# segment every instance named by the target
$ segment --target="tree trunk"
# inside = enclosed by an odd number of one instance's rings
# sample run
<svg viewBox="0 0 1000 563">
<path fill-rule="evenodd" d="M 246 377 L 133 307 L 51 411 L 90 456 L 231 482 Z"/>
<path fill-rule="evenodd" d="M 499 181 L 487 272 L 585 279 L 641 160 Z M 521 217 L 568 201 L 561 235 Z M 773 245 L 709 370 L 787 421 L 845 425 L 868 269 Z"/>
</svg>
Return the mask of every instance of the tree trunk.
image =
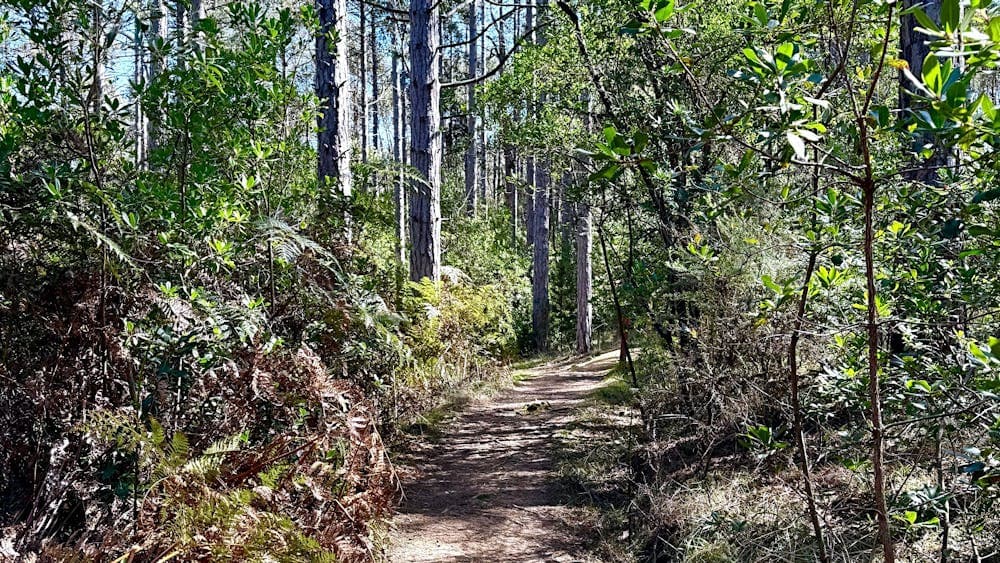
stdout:
<svg viewBox="0 0 1000 563">
<path fill-rule="evenodd" d="M 532 323 L 535 340 L 536 351 L 545 351 L 548 347 L 548 332 L 550 305 L 549 300 L 549 208 L 549 171 L 545 168 L 539 168 L 536 178 L 534 194 L 534 207 L 535 217 L 533 223 L 535 229 L 533 251 L 532 280 Z"/>
<path fill-rule="evenodd" d="M 188 45 L 189 17 L 187 6 L 184 2 L 179 1 L 175 3 L 175 25 L 176 43 L 179 48 L 177 50 L 177 61 L 179 66 L 182 64 L 184 47 Z"/>
<path fill-rule="evenodd" d="M 371 55 L 371 70 L 370 74 L 372 94 L 371 111 L 371 121 L 372 149 L 373 153 L 377 155 L 380 147 L 379 138 L 380 121 L 379 116 L 379 107 L 378 102 L 380 93 L 378 79 L 378 60 L 379 62 L 377 47 L 377 20 L 374 13 L 371 14 L 371 31 L 369 35 L 369 48 Z"/>
<path fill-rule="evenodd" d="M 206 11 L 204 3 L 204 0 L 191 0 L 191 8 L 190 23 L 193 37 L 197 37 L 197 28 L 200 22 L 206 18 Z"/>
<path fill-rule="evenodd" d="M 486 156 L 485 114 L 484 114 L 482 123 L 478 130 L 478 143 L 479 173 L 478 178 L 480 195 L 479 196 L 481 204 L 488 207 L 489 203 L 487 191 L 487 178 L 488 174 Z M 486 46 L 487 42 L 485 35 L 479 40 L 480 56 L 480 66 L 484 69 L 489 68 L 487 62 Z M 479 18 L 480 26 L 484 28 L 487 24 L 485 18 L 485 3 L 481 0 L 475 0 L 479 7 Z"/>
<path fill-rule="evenodd" d="M 441 203 L 440 199 L 442 146 L 440 123 L 440 86 L 438 56 L 440 32 L 439 7 L 437 0 L 411 0 L 409 9 L 410 29 L 409 45 L 411 77 L 409 88 L 411 104 L 411 164 L 424 181 L 414 182 L 410 203 L 410 275 L 412 280 L 418 281 L 426 277 L 435 282 L 440 279 L 441 254 Z"/>
<path fill-rule="evenodd" d="M 524 208 L 523 212 L 525 220 L 526 243 L 529 247 L 534 245 L 535 230 L 534 225 L 535 215 L 534 211 L 535 191 L 534 184 L 536 175 L 534 158 L 530 156 L 526 156 L 525 163 Z"/>
<path fill-rule="evenodd" d="M 930 54 L 929 37 L 917 30 L 920 25 L 912 14 L 902 16 L 900 32 L 900 46 L 901 58 L 906 62 L 911 73 L 917 77 L 921 77 L 924 59 Z M 928 160 L 919 163 L 918 169 L 907 174 L 908 179 L 933 184 L 939 183 L 938 168 L 947 165 L 948 156 L 941 147 L 935 147 L 935 152 Z M 902 110 L 917 110 L 919 105 L 908 92 L 914 87 L 900 70 L 899 79 L 899 105 Z M 941 0 L 904 0 L 904 9 L 919 5 L 933 22 L 940 23 Z M 934 138 L 930 135 L 922 135 L 914 141 L 919 145 L 927 145 L 934 144 Z M 915 147 L 914 152 L 919 152 L 920 147 Z"/>
<path fill-rule="evenodd" d="M 577 352 L 583 354 L 592 352 L 592 263 L 591 259 L 592 247 L 591 218 L 590 207 L 588 203 L 582 202 L 576 205 L 576 264 L 577 312 L 576 334 Z"/>
<path fill-rule="evenodd" d="M 469 216 L 474 215 L 478 204 L 478 157 L 476 128 L 477 120 L 475 112 L 475 84 L 469 84 L 467 91 L 467 127 L 468 143 L 465 158 L 465 175 L 464 179 L 465 189 L 466 211 Z M 478 57 L 479 53 L 477 37 L 478 26 L 477 19 L 480 0 L 474 0 L 469 4 L 467 29 L 468 39 L 468 75 L 471 80 L 478 74 Z"/>
<path fill-rule="evenodd" d="M 551 244 L 550 233 L 550 222 L 552 197 L 551 164 L 548 158 L 544 156 L 535 162 L 533 212 L 534 216 L 533 259 L 533 276 L 532 280 L 533 294 L 533 326 L 538 351 L 546 351 L 548 346 L 548 332 L 550 305 L 549 300 L 549 252 Z M 545 45 L 544 35 L 538 34 L 536 44 Z M 539 9 L 546 4 L 544 0 L 539 0 Z M 541 103 L 545 104 L 545 94 L 541 95 Z M 533 110 L 537 116 L 537 106 Z"/>
<path fill-rule="evenodd" d="M 393 131 L 393 156 L 396 163 L 402 167 L 404 147 L 402 135 L 403 123 L 404 102 L 401 93 L 402 83 L 399 65 L 401 56 L 401 48 L 397 24 L 391 23 L 392 39 L 392 51 L 391 70 L 393 115 L 392 119 Z M 395 183 L 394 192 L 395 211 L 396 253 L 400 266 L 404 268 L 406 263 L 405 246 L 405 177 L 401 169 Z"/>
<path fill-rule="evenodd" d="M 136 89 L 134 97 L 135 111 L 134 133 L 135 137 L 135 163 L 138 168 L 144 168 L 147 160 L 147 150 L 149 146 L 148 132 L 145 114 L 143 110 L 138 89 Z M 146 66 L 144 53 L 143 22 L 140 12 L 137 10 L 135 14 L 135 21 L 133 41 L 134 55 L 133 79 L 136 85 L 141 84 L 146 75 Z"/>
<path fill-rule="evenodd" d="M 529 247 L 534 244 L 535 231 L 534 222 L 535 217 L 534 206 L 535 161 L 533 155 L 526 155 L 525 168 L 525 207 L 524 214 L 525 218 L 526 242 Z M 527 42 L 532 42 L 534 38 L 532 30 L 534 26 L 534 9 L 530 1 L 525 14 L 525 28 L 524 35 Z M 530 119 L 534 117 L 534 104 L 529 100 L 527 104 L 527 113 Z"/>
<path fill-rule="evenodd" d="M 316 93 L 322 105 L 322 110 L 318 118 L 318 180 L 322 186 L 334 182 L 344 198 L 350 198 L 352 191 L 351 159 L 350 78 L 348 61 L 346 0 L 317 0 L 317 9 L 320 21 L 320 29 L 316 39 Z M 331 34 L 339 38 L 335 45 L 331 45 L 327 39 Z"/>
<path fill-rule="evenodd" d="M 168 33 L 167 18 L 167 10 L 164 0 L 149 0 L 150 24 L 148 31 L 147 47 L 150 51 L 147 73 L 147 81 L 152 82 L 156 80 L 165 68 L 165 62 L 161 48 L 164 44 Z M 158 147 L 158 134 L 148 115 L 145 115 L 145 132 L 144 136 L 146 144 L 144 154 L 147 161 L 151 155 Z"/>
<path fill-rule="evenodd" d="M 359 26 L 359 81 L 360 86 L 359 91 L 359 102 L 361 124 L 360 131 L 360 138 L 361 160 L 364 164 L 368 162 L 368 112 L 366 80 L 367 74 L 367 55 L 366 36 L 367 18 L 365 0 L 358 0 Z"/>
<path fill-rule="evenodd" d="M 503 152 L 504 162 L 504 179 L 506 191 L 507 205 L 511 215 L 511 240 L 513 245 L 517 244 L 518 240 L 519 210 L 519 187 L 515 177 L 516 173 L 516 158 L 514 146 L 510 144 L 505 144 Z"/>
</svg>

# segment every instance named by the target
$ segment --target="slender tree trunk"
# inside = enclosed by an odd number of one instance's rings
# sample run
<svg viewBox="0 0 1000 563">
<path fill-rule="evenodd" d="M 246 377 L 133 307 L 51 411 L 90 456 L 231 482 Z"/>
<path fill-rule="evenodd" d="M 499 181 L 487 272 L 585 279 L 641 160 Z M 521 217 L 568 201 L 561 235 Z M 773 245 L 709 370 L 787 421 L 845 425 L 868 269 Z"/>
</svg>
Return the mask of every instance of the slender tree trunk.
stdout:
<svg viewBox="0 0 1000 563">
<path fill-rule="evenodd" d="M 582 354 L 592 352 L 592 248 L 591 215 L 589 203 L 581 202 L 576 205 L 576 305 L 577 311 L 576 336 L 577 352 Z"/>
<path fill-rule="evenodd" d="M 322 105 L 322 111 L 318 118 L 318 180 L 323 187 L 334 184 L 343 198 L 350 198 L 352 191 L 352 177 L 350 168 L 351 152 L 350 74 L 348 65 L 347 26 L 347 13 L 346 0 L 317 0 L 316 6 L 319 14 L 320 29 L 316 39 L 316 93 Z M 335 45 L 328 42 L 332 30 L 338 39 Z"/>
<path fill-rule="evenodd" d="M 534 224 L 535 216 L 534 207 L 535 199 L 534 194 L 535 174 L 535 158 L 529 153 L 526 157 L 525 170 L 525 208 L 524 213 L 526 225 L 526 241 L 528 246 L 533 246 L 535 239 L 535 229 Z M 527 41 L 531 42 L 535 39 L 532 30 L 534 26 L 534 8 L 529 1 L 529 5 L 525 9 L 525 36 Z M 534 119 L 535 113 L 534 104 L 529 100 L 526 107 L 526 114 L 529 119 Z"/>
<path fill-rule="evenodd" d="M 603 219 L 597 225 L 599 242 L 606 274 L 608 281 L 617 320 L 619 334 L 620 350 L 619 361 L 625 363 L 630 373 L 630 379 L 633 387 L 638 387 L 637 377 L 631 355 L 625 318 L 618 292 L 617 285 L 614 279 L 609 260 L 606 239 L 603 227 Z"/>
<path fill-rule="evenodd" d="M 136 166 L 141 169 L 145 167 L 147 159 L 147 150 L 149 146 L 148 131 L 146 124 L 146 117 L 141 102 L 140 92 L 137 88 L 134 94 L 135 114 L 134 132 L 135 138 L 135 158 Z M 135 21 L 133 41 L 134 55 L 134 65 L 133 80 L 136 85 L 143 83 L 147 71 L 144 53 L 143 20 L 140 12 L 137 8 L 135 15 Z"/>
<path fill-rule="evenodd" d="M 391 27 L 392 35 L 392 51 L 391 70 L 393 117 L 393 156 L 396 163 L 402 167 L 404 150 L 403 131 L 403 124 L 404 100 L 401 92 L 402 86 L 400 68 L 401 48 L 397 24 L 392 23 Z M 394 193 L 396 237 L 396 254 L 401 268 L 405 268 L 406 263 L 405 244 L 405 176 L 401 170 L 395 184 Z"/>
<path fill-rule="evenodd" d="M 206 15 L 204 0 L 191 0 L 191 11 L 192 29 L 201 21 L 205 19 Z"/>
<path fill-rule="evenodd" d="M 535 217 L 533 222 L 535 229 L 533 251 L 532 284 L 532 322 L 536 351 L 546 351 L 548 347 L 548 333 L 550 308 L 549 295 L 549 227 L 550 213 L 549 198 L 550 186 L 548 169 L 540 169 L 536 179 L 534 198 L 534 205 Z"/>
<path fill-rule="evenodd" d="M 547 349 L 550 304 L 549 299 L 549 253 L 551 244 L 550 231 L 550 223 L 552 200 L 551 164 L 547 156 L 536 161 L 534 184 L 535 188 L 534 203 L 533 271 L 533 326 L 536 337 L 536 345 L 539 352 Z M 545 37 L 540 33 L 536 40 L 539 45 L 545 45 Z M 545 4 L 545 0 L 539 0 L 539 17 Z M 545 97 L 543 93 L 541 101 L 545 104 Z"/>
<path fill-rule="evenodd" d="M 485 206 L 489 207 L 489 201 L 487 191 L 487 184 L 488 172 L 486 156 L 486 117 L 484 113 L 481 125 L 478 129 L 478 147 L 479 169 L 478 179 L 480 192 L 479 197 L 481 203 Z M 487 43 L 485 35 L 479 42 L 480 54 L 480 66 L 484 69 L 489 68 L 487 62 L 486 45 Z M 485 20 L 485 2 L 482 0 L 476 0 L 479 6 L 479 18 L 480 26 L 485 27 L 487 24 Z"/>
<path fill-rule="evenodd" d="M 376 13 L 371 13 L 371 28 L 369 36 L 369 49 L 371 53 L 371 72 L 370 72 L 372 95 L 371 108 L 371 122 L 372 148 L 373 154 L 377 155 L 380 149 L 379 136 L 380 125 L 379 106 L 379 97 L 380 95 L 378 77 L 379 67 L 379 60 L 377 46 L 378 31 Z"/>
<path fill-rule="evenodd" d="M 866 323 L 868 346 L 869 392 L 872 447 L 873 489 L 879 535 L 883 548 L 883 555 L 885 563 L 892 563 L 895 559 L 894 543 L 891 536 L 886 498 L 886 483 L 884 465 L 884 432 L 881 408 L 880 374 L 878 356 L 877 292 L 875 283 L 874 248 L 874 229 L 873 222 L 875 187 L 874 183 L 869 177 L 862 186 L 864 221 L 864 243 L 863 250 L 865 265 L 866 291 Z"/>
<path fill-rule="evenodd" d="M 930 53 L 929 37 L 919 31 L 920 25 L 912 14 L 906 14 L 901 17 L 900 40 L 900 48 L 901 58 L 906 62 L 911 73 L 917 77 L 921 77 L 924 60 Z M 907 175 L 908 179 L 933 184 L 940 183 L 938 168 L 947 165 L 948 155 L 942 147 L 935 147 L 935 153 L 928 159 L 920 163 L 917 169 Z M 899 75 L 899 107 L 904 110 L 919 110 L 919 104 L 909 93 L 914 87 L 901 71 Z M 903 7 L 908 8 L 919 5 L 933 22 L 940 23 L 941 0 L 904 0 Z M 925 146 L 935 144 L 934 136 L 924 134 L 917 139 L 916 144 Z M 913 147 L 914 152 L 918 152 L 921 147 Z"/>
<path fill-rule="evenodd" d="M 152 82 L 156 80 L 165 68 L 165 62 L 162 50 L 168 34 L 167 21 L 167 10 L 164 0 L 149 0 L 150 24 L 148 31 L 147 47 L 150 52 L 146 77 L 148 82 Z M 159 146 L 158 134 L 152 121 L 147 114 L 145 120 L 145 131 L 144 136 L 146 143 L 144 154 L 147 162 L 151 155 Z"/>
<path fill-rule="evenodd" d="M 440 199 L 442 146 L 440 115 L 439 42 L 440 36 L 439 3 L 435 0 L 410 0 L 410 31 L 409 45 L 411 72 L 409 90 L 411 105 L 411 163 L 424 181 L 414 183 L 410 201 L 410 275 L 413 280 L 430 279 L 437 282 L 440 278 L 441 254 L 441 203 Z"/>
<path fill-rule="evenodd" d="M 518 194 L 519 196 L 519 187 L 516 178 L 516 155 L 513 145 L 505 144 L 503 153 L 504 159 L 504 179 L 506 191 L 507 205 L 511 215 L 511 236 L 512 244 L 516 245 L 518 241 L 519 209 Z"/>
<path fill-rule="evenodd" d="M 359 103 L 361 124 L 360 137 L 361 160 L 364 164 L 368 162 L 368 126 L 369 122 L 368 113 L 368 103 L 366 82 L 367 74 L 367 46 L 366 42 L 367 26 L 367 17 L 365 0 L 358 0 L 359 24 L 359 81 Z"/>
<path fill-rule="evenodd" d="M 478 159 L 476 127 L 477 121 L 475 110 L 475 84 L 469 84 L 467 91 L 467 126 L 468 144 L 465 156 L 465 175 L 464 180 L 465 188 L 466 212 L 470 215 L 474 215 L 478 204 Z M 471 80 L 478 74 L 478 57 L 479 53 L 477 37 L 478 28 L 477 19 L 480 0 L 474 0 L 469 4 L 467 29 L 468 41 L 468 75 Z"/>
<path fill-rule="evenodd" d="M 177 51 L 177 57 L 178 65 L 182 64 L 184 47 L 188 46 L 189 22 L 189 15 L 187 5 L 182 1 L 175 2 L 175 25 L 176 43 L 179 48 Z"/>
<path fill-rule="evenodd" d="M 796 447 L 798 451 L 808 514 L 818 546 L 818 558 L 821 563 L 829 563 L 830 559 L 826 547 L 821 521 L 816 503 L 811 471 L 811 465 L 804 428 L 804 420 L 801 397 L 801 384 L 798 366 L 797 347 L 800 340 L 808 302 L 811 280 L 815 269 L 819 250 L 810 250 L 803 283 L 800 294 L 788 349 L 788 360 L 790 395 L 793 411 L 793 431 Z M 814 184 L 818 184 L 818 180 L 814 180 Z"/>
<path fill-rule="evenodd" d="M 529 247 L 534 245 L 535 237 L 535 230 L 534 225 L 535 215 L 534 211 L 535 195 L 534 196 L 535 189 L 534 185 L 536 175 L 534 157 L 528 156 L 525 159 L 525 183 L 523 187 L 524 191 L 524 208 L 523 212 L 525 223 L 526 242 Z"/>
<path fill-rule="evenodd" d="M 190 22 L 191 38 L 196 46 L 200 46 L 200 34 L 198 30 L 199 25 L 206 17 L 205 0 L 191 0 L 190 5 Z"/>
</svg>

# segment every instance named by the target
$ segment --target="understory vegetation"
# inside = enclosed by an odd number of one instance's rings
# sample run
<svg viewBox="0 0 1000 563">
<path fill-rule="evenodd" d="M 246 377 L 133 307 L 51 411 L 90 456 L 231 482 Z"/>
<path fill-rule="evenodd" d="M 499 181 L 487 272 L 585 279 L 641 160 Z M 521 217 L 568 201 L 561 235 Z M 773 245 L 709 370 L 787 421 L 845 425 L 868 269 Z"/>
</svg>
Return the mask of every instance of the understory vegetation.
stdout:
<svg viewBox="0 0 1000 563">
<path fill-rule="evenodd" d="M 0 559 L 51 561 L 362 561 L 383 558 L 387 522 L 402 493 L 392 454 L 464 391 L 506 381 L 518 359 L 548 353 L 590 353 L 603 342 L 620 349 L 620 363 L 568 435 L 558 437 L 563 488 L 569 502 L 588 507 L 596 557 L 609 561 L 991 561 L 1000 559 L 1000 192 L 998 81 L 1000 7 L 989 0 L 422 0 L 398 1 L 0 0 Z"/>
<path fill-rule="evenodd" d="M 92 18 L 122 18 L 129 6 L 94 8 L 90 2 L 5 2 L 0 10 L 5 65 L 0 80 L 0 422 L 0 559 L 82 560 L 367 560 L 379 554 L 378 531 L 401 494 L 388 450 L 401 428 L 459 388 L 497 377 L 520 351 L 524 321 L 516 305 L 524 300 L 526 264 L 498 212 L 471 218 L 454 211 L 444 260 L 451 273 L 441 282 L 410 282 L 395 255 L 392 190 L 398 170 L 380 159 L 358 169 L 365 188 L 349 202 L 318 186 L 310 137 L 318 100 L 302 86 L 301 62 L 309 15 L 237 2 L 217 9 L 214 19 L 200 22 L 197 43 L 152 45 L 169 62 L 149 81 L 133 84 L 135 99 L 127 105 L 115 90 L 95 93 L 94 73 L 122 70 L 93 52 L 124 40 Z M 135 112 L 141 111 L 157 139 L 143 162 L 135 161 Z M 342 209 L 350 208 L 351 238 L 344 234 Z"/>
</svg>

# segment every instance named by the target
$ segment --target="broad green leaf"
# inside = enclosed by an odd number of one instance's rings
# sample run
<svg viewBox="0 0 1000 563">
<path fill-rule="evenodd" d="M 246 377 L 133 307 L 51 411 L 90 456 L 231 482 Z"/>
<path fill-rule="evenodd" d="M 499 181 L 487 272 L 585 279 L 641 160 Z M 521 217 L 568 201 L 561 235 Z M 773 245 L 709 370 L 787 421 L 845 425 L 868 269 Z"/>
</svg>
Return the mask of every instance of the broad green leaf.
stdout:
<svg viewBox="0 0 1000 563">
<path fill-rule="evenodd" d="M 923 82 L 930 91 L 939 96 L 943 90 L 942 86 L 941 67 L 939 63 L 938 58 L 934 53 L 930 53 L 925 59 L 923 63 L 922 74 Z"/>
<path fill-rule="evenodd" d="M 959 0 L 942 0 L 940 18 L 943 26 L 946 32 L 952 32 L 958 30 L 960 19 L 960 12 Z"/>
<path fill-rule="evenodd" d="M 673 15 L 675 6 L 675 0 L 669 0 L 666 4 L 655 11 L 654 16 L 658 22 L 663 22 L 669 19 Z"/>
<path fill-rule="evenodd" d="M 928 30 L 936 32 L 940 31 L 938 24 L 931 19 L 922 8 L 913 8 L 913 16 L 922 27 Z"/>
</svg>

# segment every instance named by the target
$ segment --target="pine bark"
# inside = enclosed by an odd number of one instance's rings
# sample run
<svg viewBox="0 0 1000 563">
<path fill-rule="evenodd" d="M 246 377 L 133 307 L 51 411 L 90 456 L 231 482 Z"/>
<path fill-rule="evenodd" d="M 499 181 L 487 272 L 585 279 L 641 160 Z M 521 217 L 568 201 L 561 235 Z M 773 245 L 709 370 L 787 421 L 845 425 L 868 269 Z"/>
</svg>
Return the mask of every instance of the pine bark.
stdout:
<svg viewBox="0 0 1000 563">
<path fill-rule="evenodd" d="M 548 336 L 550 305 L 549 296 L 549 194 L 550 186 L 548 169 L 541 169 L 536 177 L 536 183 L 534 191 L 534 216 L 533 225 L 535 230 L 534 237 L 532 271 L 532 324 L 535 341 L 535 347 L 537 351 L 546 351 L 548 347 Z"/>
<path fill-rule="evenodd" d="M 191 12 L 190 21 L 192 31 L 196 30 L 199 23 L 206 18 L 205 0 L 191 0 Z"/>
<path fill-rule="evenodd" d="M 479 195 L 480 202 L 485 206 L 489 206 L 489 200 L 487 190 L 487 186 L 488 170 L 486 158 L 486 137 L 485 116 L 484 114 L 483 121 L 478 129 L 478 143 L 479 173 L 478 178 L 480 194 Z M 483 69 L 488 68 L 486 50 L 487 39 L 484 35 L 479 42 L 480 56 L 479 66 Z M 476 0 L 479 6 L 479 25 L 484 28 L 487 24 L 485 18 L 485 3 L 481 0 Z"/>
<path fill-rule="evenodd" d="M 525 165 L 525 208 L 524 213 L 526 225 L 526 242 L 528 246 L 533 246 L 534 242 L 535 232 L 534 222 L 535 218 L 534 206 L 535 160 L 531 154 L 526 156 Z M 530 43 L 534 39 L 532 30 L 534 26 L 534 7 L 529 4 L 525 14 L 525 36 Z M 535 112 L 534 104 L 528 100 L 526 111 L 529 118 L 534 118 Z"/>
<path fill-rule="evenodd" d="M 411 164 L 423 180 L 413 184 L 410 202 L 410 278 L 416 281 L 426 278 L 437 282 L 440 278 L 441 256 L 441 203 L 440 199 L 442 146 L 440 118 L 440 81 L 438 56 L 440 35 L 439 6 L 437 0 L 411 0 L 409 9 L 410 29 L 409 45 L 411 78 L 409 88 L 411 111 Z"/>
<path fill-rule="evenodd" d="M 592 249 L 593 241 L 592 237 L 591 214 L 589 203 L 581 202 L 576 205 L 576 286 L 577 290 L 576 301 L 577 316 L 576 333 L 577 352 L 583 354 L 592 352 Z"/>
<path fill-rule="evenodd" d="M 361 144 L 360 142 L 361 156 L 361 160 L 364 164 L 368 162 L 368 103 L 366 82 L 367 72 L 367 59 L 366 36 L 367 18 L 364 0 L 359 0 L 358 4 L 359 8 L 359 48 L 360 52 L 359 69 L 359 102 L 361 125 L 360 129 Z"/>
<path fill-rule="evenodd" d="M 404 105 L 404 99 L 402 95 L 402 80 L 400 70 L 401 47 L 397 25 L 392 24 L 392 52 L 391 67 L 393 120 L 393 156 L 396 163 L 402 167 L 404 159 L 403 121 Z M 401 169 L 395 184 L 394 191 L 395 213 L 396 247 L 396 255 L 401 266 L 406 264 L 405 243 L 405 177 Z"/>
<path fill-rule="evenodd" d="M 316 93 L 322 105 L 322 110 L 318 118 L 318 179 L 321 184 L 334 183 L 342 196 L 350 197 L 352 190 L 352 177 L 350 168 L 351 152 L 350 74 L 348 65 L 346 0 L 317 0 L 316 5 L 320 21 L 320 29 L 316 39 Z M 333 34 L 340 39 L 332 45 L 329 40 Z"/>
<path fill-rule="evenodd" d="M 134 121 L 135 149 L 135 162 L 137 167 L 144 168 L 147 160 L 147 150 L 149 146 L 148 132 L 145 113 L 142 106 L 138 90 L 137 88 L 134 97 L 135 111 Z M 136 85 L 141 84 L 146 75 L 147 69 L 145 61 L 145 53 L 143 31 L 143 23 L 141 14 L 137 11 L 135 15 L 135 19 L 133 40 L 134 58 L 133 80 Z"/>
<path fill-rule="evenodd" d="M 535 161 L 533 216 L 534 235 L 533 240 L 533 265 L 532 274 L 533 302 L 532 317 L 537 351 L 544 351 L 548 349 L 548 333 L 550 308 L 549 295 L 549 254 L 551 242 L 550 235 L 551 197 L 552 188 L 550 162 L 546 156 Z M 539 45 L 545 45 L 545 37 L 540 34 L 537 41 Z M 538 3 L 540 9 L 546 4 L 543 0 Z M 545 100 L 544 93 L 541 98 L 543 104 Z"/>
<path fill-rule="evenodd" d="M 147 47 L 150 53 L 147 63 L 146 74 L 147 84 L 155 81 L 163 71 L 165 67 L 165 61 L 160 48 L 166 40 L 168 32 L 167 9 L 164 0 L 149 0 L 150 23 L 147 33 Z M 149 119 L 149 115 L 144 115 L 144 135 L 145 147 L 143 151 L 146 162 L 152 154 L 158 147 L 158 136 L 153 122 Z"/>
<path fill-rule="evenodd" d="M 465 155 L 465 171 L 464 180 L 465 188 L 466 210 L 467 214 L 474 215 L 478 204 L 478 176 L 480 172 L 478 168 L 478 153 L 477 120 L 475 110 L 475 84 L 469 84 L 467 88 L 467 127 L 468 143 Z M 468 48 L 468 75 L 471 80 L 478 74 L 478 57 L 479 53 L 477 37 L 479 0 L 474 0 L 469 4 L 467 26 Z"/>
<path fill-rule="evenodd" d="M 912 76 L 921 77 L 924 60 L 930 53 L 929 37 L 919 31 L 920 24 L 912 14 L 902 15 L 900 34 L 900 51 L 902 60 L 906 61 Z M 939 183 L 938 169 L 948 164 L 948 155 L 939 147 L 935 147 L 935 152 L 928 160 L 922 161 L 917 169 L 907 174 L 908 179 L 933 184 Z M 920 6 L 930 19 L 936 23 L 940 23 L 940 15 L 942 0 L 904 0 L 904 8 Z M 910 92 L 914 87 L 900 70 L 899 107 L 905 111 L 920 109 Z M 935 143 L 932 135 L 922 135 L 915 142 L 920 145 L 929 145 Z"/>
<path fill-rule="evenodd" d="M 377 155 L 380 149 L 379 136 L 380 124 L 379 107 L 378 103 L 380 95 L 378 76 L 379 68 L 378 62 L 379 60 L 377 48 L 377 20 L 374 13 L 371 16 L 371 28 L 369 36 L 369 47 L 371 59 L 371 65 L 370 78 L 372 93 L 371 110 L 371 141 L 373 153 Z"/>
<path fill-rule="evenodd" d="M 516 178 L 516 156 L 514 147 L 510 144 L 505 144 L 503 152 L 504 181 L 506 192 L 507 204 L 511 217 L 511 237 L 512 244 L 516 245 L 518 241 L 518 230 L 520 214 L 519 209 L 519 188 Z"/>
</svg>

